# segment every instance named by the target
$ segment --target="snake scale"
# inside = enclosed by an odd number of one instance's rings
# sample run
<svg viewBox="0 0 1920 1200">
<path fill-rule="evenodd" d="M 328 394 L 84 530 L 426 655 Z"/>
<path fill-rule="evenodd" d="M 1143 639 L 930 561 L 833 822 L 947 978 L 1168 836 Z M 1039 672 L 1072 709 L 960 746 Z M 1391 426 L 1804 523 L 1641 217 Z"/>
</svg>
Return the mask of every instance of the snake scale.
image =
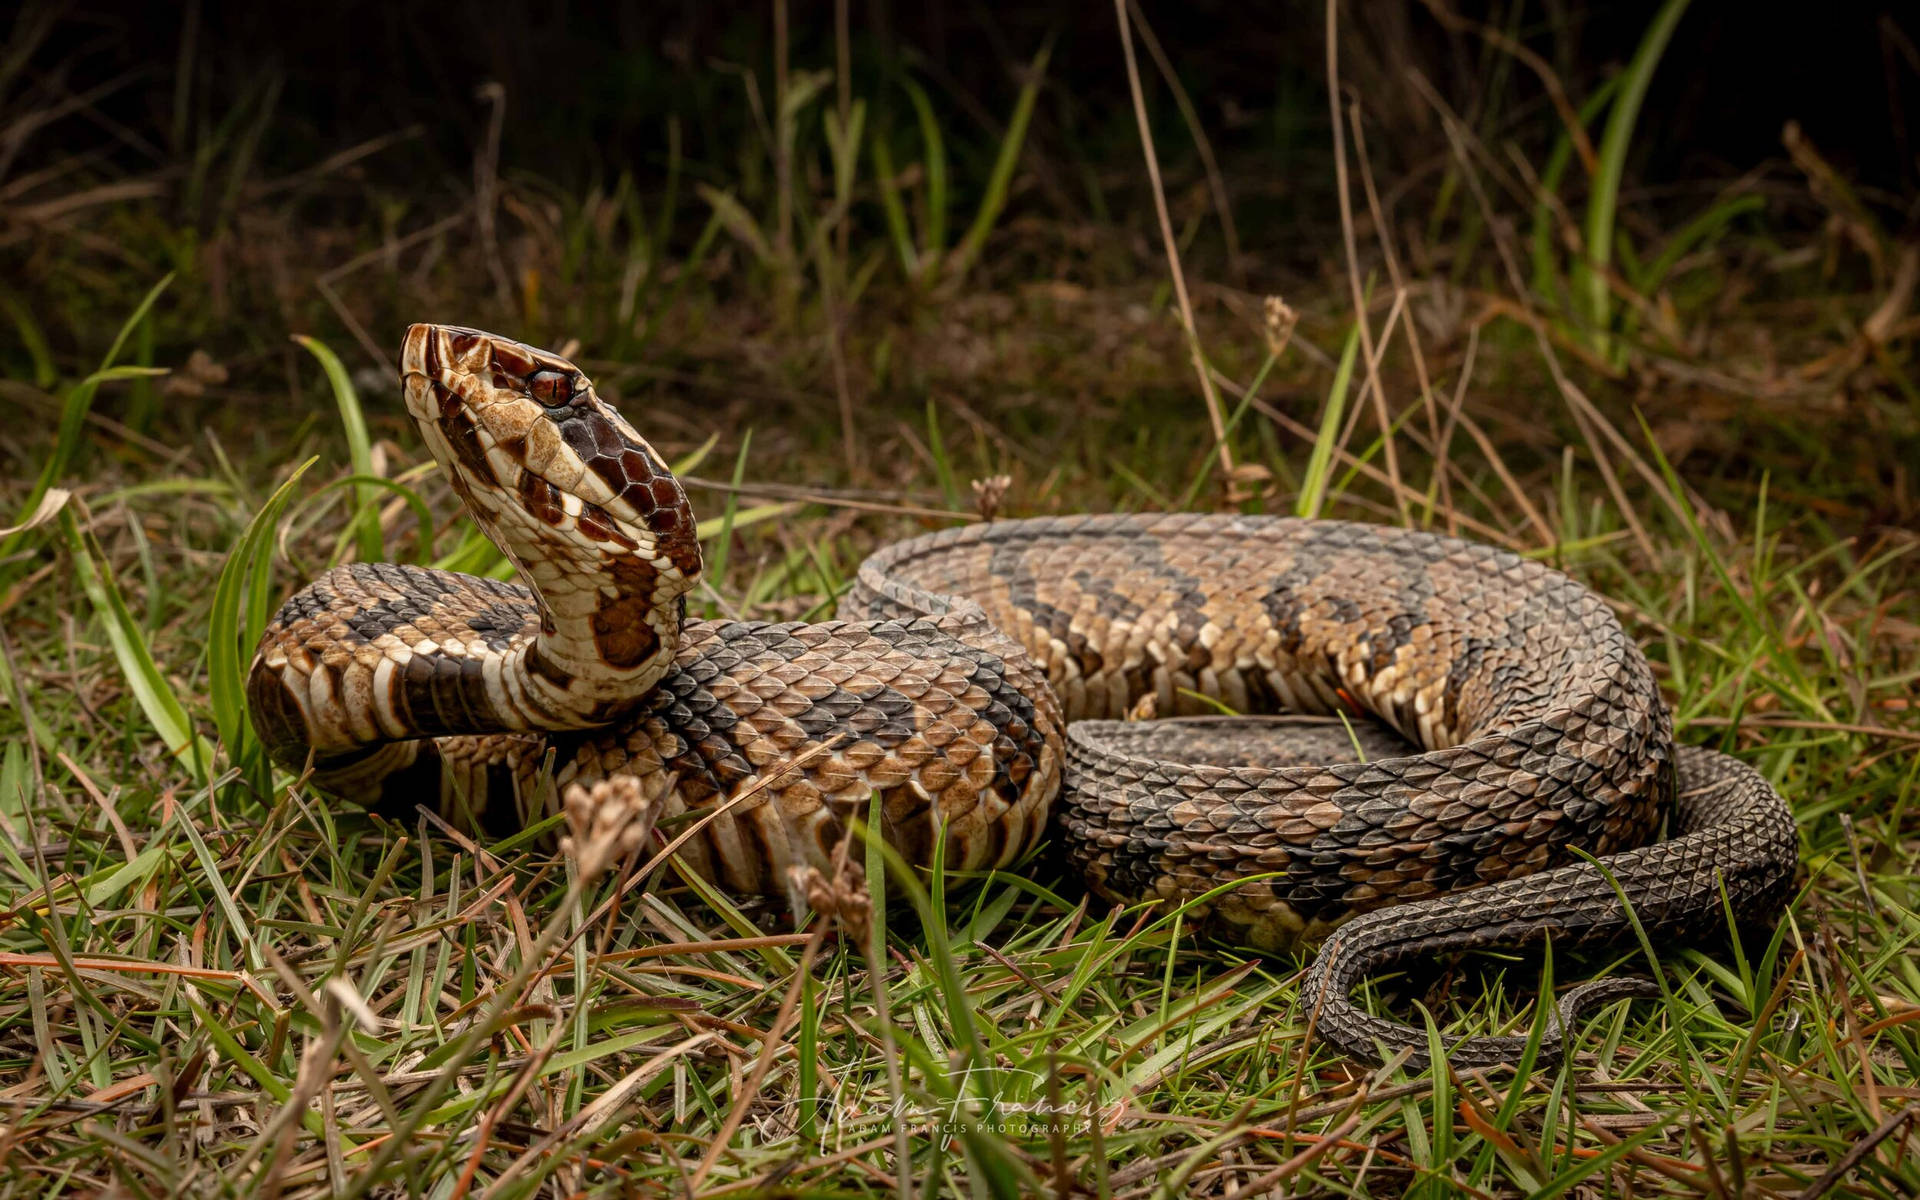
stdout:
<svg viewBox="0 0 1920 1200">
<path fill-rule="evenodd" d="M 392 563 L 336 567 L 290 598 L 266 630 L 248 680 L 253 723 L 277 760 L 348 801 L 430 805 L 480 828 L 510 829 L 543 816 L 557 787 L 628 775 L 663 816 L 709 812 L 759 784 L 681 848 L 689 866 L 736 892 L 782 892 L 792 867 L 826 867 L 850 816 L 864 817 L 877 792 L 885 837 L 913 862 L 929 863 L 940 835 L 953 868 L 1009 867 L 1049 835 L 1096 896 L 1182 905 L 1224 934 L 1259 947 L 1321 942 L 1301 998 L 1318 1036 L 1360 1059 L 1404 1049 L 1425 1061 L 1425 1032 L 1363 1012 L 1349 995 L 1370 973 L 1462 948 L 1615 943 L 1632 932 L 1623 900 L 1656 940 L 1778 914 L 1797 872 L 1797 834 L 1786 804 L 1757 773 L 1722 753 L 1674 745 L 1670 717 L 1644 658 L 1602 599 L 1554 569 L 1509 553 L 1441 535 L 1345 522 L 1230 515 L 1109 515 L 988 521 L 889 544 L 864 562 L 835 622 L 692 621 L 684 601 L 703 569 L 696 524 L 683 489 L 650 446 L 565 358 L 472 329 L 416 324 L 404 338 L 401 379 L 409 412 L 473 518 L 515 565 L 523 585 Z M 1582 1007 L 1646 987 L 1633 979 L 1591 982 L 1561 995 L 1538 1061 L 1553 1062 Z M 1514 1061 L 1525 1037 L 1463 1039 L 1446 1052 L 1461 1067 Z M 1165 721 L 1125 721 L 1148 696 Z"/>
</svg>

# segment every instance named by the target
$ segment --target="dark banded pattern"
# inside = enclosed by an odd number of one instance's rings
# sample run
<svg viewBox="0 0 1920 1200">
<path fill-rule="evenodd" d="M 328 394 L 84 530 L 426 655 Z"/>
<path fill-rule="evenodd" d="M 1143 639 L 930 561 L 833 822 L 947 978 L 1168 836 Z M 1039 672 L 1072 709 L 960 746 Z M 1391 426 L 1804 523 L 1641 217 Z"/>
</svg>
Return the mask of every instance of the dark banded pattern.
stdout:
<svg viewBox="0 0 1920 1200">
<path fill-rule="evenodd" d="M 1714 926 L 1723 885 L 1742 918 L 1767 919 L 1783 903 L 1797 864 L 1797 838 L 1785 805 L 1755 774 L 1718 753 L 1673 747 L 1671 722 L 1644 658 L 1602 600 L 1559 572 L 1506 552 L 1431 534 L 1338 522 L 1193 515 L 1092 516 L 984 523 L 890 545 L 864 563 L 835 623 L 686 622 L 683 599 L 701 571 L 695 523 L 678 481 L 570 362 L 470 330 L 416 325 L 403 350 L 407 399 L 425 440 L 480 525 L 519 567 L 526 586 L 407 567 L 363 563 L 332 570 L 289 601 L 264 637 L 249 685 L 256 727 L 279 761 L 298 767 L 312 756 L 320 786 L 363 803 L 427 803 L 478 827 L 513 828 L 543 817 L 560 787 L 629 775 L 663 816 L 721 811 L 681 852 L 692 868 L 738 891 L 783 892 L 794 867 L 830 869 L 832 852 L 877 793 L 885 837 L 913 862 L 929 862 L 941 837 L 954 868 L 1008 867 L 1051 832 L 1090 889 L 1115 901 L 1152 901 L 1261 947 L 1325 941 L 1305 997 L 1323 1036 L 1354 1055 L 1425 1046 L 1425 1034 L 1357 1012 L 1347 992 L 1373 969 L 1444 950 L 1537 941 L 1604 942 L 1630 931 L 1622 894 L 1647 929 L 1676 935 Z M 1449 1052 L 1462 1065 L 1511 1060 L 1513 1039 L 1470 1039 Z M 1557 1027 L 1626 986 L 1612 981 L 1567 993 Z M 1144 700 L 1167 721 L 1127 723 Z M 1221 718 L 1219 709 L 1288 718 Z"/>
</svg>

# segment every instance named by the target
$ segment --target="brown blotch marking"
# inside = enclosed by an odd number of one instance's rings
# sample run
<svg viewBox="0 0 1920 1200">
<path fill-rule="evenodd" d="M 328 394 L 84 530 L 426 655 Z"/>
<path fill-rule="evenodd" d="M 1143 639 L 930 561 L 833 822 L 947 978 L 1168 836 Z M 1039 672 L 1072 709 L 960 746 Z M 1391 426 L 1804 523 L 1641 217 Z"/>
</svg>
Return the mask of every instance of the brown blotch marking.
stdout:
<svg viewBox="0 0 1920 1200">
<path fill-rule="evenodd" d="M 438 376 L 443 366 L 440 344 L 440 338 L 437 332 L 429 330 L 424 339 L 423 366 L 424 371 L 430 378 Z"/>
<path fill-rule="evenodd" d="M 521 344 L 505 341 L 494 341 L 492 348 L 492 361 L 495 372 L 512 378 L 504 381 L 496 379 L 496 386 L 515 388 L 520 379 L 541 369 L 541 364 Z"/>
<path fill-rule="evenodd" d="M 611 514 L 598 506 L 583 502 L 583 509 L 576 523 L 582 533 L 596 541 L 610 542 L 622 549 L 630 551 L 637 548 L 637 543 L 620 531 Z"/>
<path fill-rule="evenodd" d="M 657 535 L 656 548 L 684 578 L 691 580 L 699 575 L 703 564 L 696 526 L 689 503 L 679 482 L 668 474 L 655 478 L 649 486 L 653 503 L 652 512 L 642 514 L 648 525 Z"/>
<path fill-rule="evenodd" d="M 659 651 L 659 637 L 645 619 L 654 607 L 653 593 L 658 574 L 650 564 L 629 557 L 615 560 L 610 572 L 618 590 L 616 597 L 604 600 L 591 619 L 596 649 L 603 662 L 612 667 L 624 670 L 639 667 Z"/>
<path fill-rule="evenodd" d="M 647 494 L 630 489 L 621 457 L 626 447 L 615 425 L 600 413 L 576 409 L 556 421 L 563 441 L 574 454 L 617 495 L 640 508 L 642 517 L 646 515 Z"/>
<path fill-rule="evenodd" d="M 629 477 L 626 460 L 627 447 L 616 426 L 604 417 L 594 416 L 574 420 L 571 425 L 584 425 L 584 446 L 575 445 L 590 469 L 604 481 L 612 491 L 633 503 L 644 503 L 649 497 L 644 488 L 645 480 L 637 481 Z"/>
<path fill-rule="evenodd" d="M 499 481 L 481 443 L 476 423 L 465 412 L 458 411 L 442 419 L 440 424 L 456 457 L 474 481 L 486 485 L 498 486 Z"/>
<path fill-rule="evenodd" d="M 430 382 L 442 419 L 447 420 L 461 415 L 464 411 L 462 402 L 457 394 L 436 379 Z"/>
<path fill-rule="evenodd" d="M 657 472 L 658 464 L 650 461 L 650 457 L 636 448 L 628 448 L 620 457 L 621 465 L 630 486 L 637 486 L 651 482 Z"/>
<path fill-rule="evenodd" d="M 471 331 L 448 332 L 448 348 L 456 359 L 463 359 L 473 354 L 481 345 L 482 336 Z"/>
<path fill-rule="evenodd" d="M 615 491 L 658 536 L 657 550 L 684 578 L 693 579 L 702 568 L 699 547 L 684 490 L 646 444 L 629 440 L 613 421 L 595 420 L 590 429 L 565 429 L 567 440 L 595 473 Z"/>
<path fill-rule="evenodd" d="M 519 495 L 527 510 L 538 519 L 550 526 L 558 527 L 563 521 L 565 516 L 557 489 L 541 476 L 522 470 L 521 475 Z"/>
</svg>

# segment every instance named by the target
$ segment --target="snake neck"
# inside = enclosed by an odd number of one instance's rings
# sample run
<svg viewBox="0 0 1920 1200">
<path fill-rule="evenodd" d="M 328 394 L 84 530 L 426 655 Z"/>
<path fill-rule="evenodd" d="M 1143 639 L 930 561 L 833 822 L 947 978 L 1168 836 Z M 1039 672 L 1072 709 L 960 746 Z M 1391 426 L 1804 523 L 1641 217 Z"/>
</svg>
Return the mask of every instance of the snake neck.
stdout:
<svg viewBox="0 0 1920 1200">
<path fill-rule="evenodd" d="M 683 489 L 655 452 L 568 361 L 514 342 L 452 327 L 414 326 L 404 343 L 402 375 L 407 404 L 429 450 L 446 472 L 475 522 L 513 563 L 535 596 L 540 622 L 536 636 L 499 654 L 500 689 L 490 695 L 497 725 L 507 729 L 586 728 L 606 724 L 634 706 L 672 666 L 679 646 L 684 599 L 702 571 L 696 524 Z"/>
<path fill-rule="evenodd" d="M 402 345 L 402 381 L 407 410 L 474 521 L 517 568 L 525 586 L 423 568 L 364 562 L 336 568 L 289 599 L 264 635 L 248 679 L 249 710 L 256 730 L 277 760 L 296 769 L 311 758 L 320 785 L 358 796 L 376 779 L 428 763 L 432 756 L 398 745 L 423 739 L 589 729 L 614 723 L 641 703 L 676 662 L 686 597 L 702 569 L 697 527 L 683 488 L 656 454 L 571 362 L 552 354 L 470 329 L 415 324 Z"/>
<path fill-rule="evenodd" d="M 538 634 L 508 649 L 499 659 L 505 697 L 524 699 L 507 710 L 500 724 L 505 729 L 591 728 L 608 724 L 636 705 L 674 663 L 680 646 L 688 579 L 624 557 L 611 557 L 596 566 L 574 563 L 585 570 L 567 571 L 559 560 L 510 554 L 533 594 L 541 618 Z"/>
</svg>

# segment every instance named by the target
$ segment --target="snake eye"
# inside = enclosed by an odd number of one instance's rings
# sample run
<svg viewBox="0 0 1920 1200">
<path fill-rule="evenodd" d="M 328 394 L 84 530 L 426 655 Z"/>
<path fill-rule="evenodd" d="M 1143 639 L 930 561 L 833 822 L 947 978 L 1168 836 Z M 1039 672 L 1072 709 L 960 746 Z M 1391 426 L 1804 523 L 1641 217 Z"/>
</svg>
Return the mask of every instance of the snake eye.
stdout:
<svg viewBox="0 0 1920 1200">
<path fill-rule="evenodd" d="M 526 388 L 529 395 L 548 409 L 566 408 L 570 403 L 574 390 L 574 378 L 570 373 L 554 370 L 540 370 L 526 377 Z"/>
</svg>

